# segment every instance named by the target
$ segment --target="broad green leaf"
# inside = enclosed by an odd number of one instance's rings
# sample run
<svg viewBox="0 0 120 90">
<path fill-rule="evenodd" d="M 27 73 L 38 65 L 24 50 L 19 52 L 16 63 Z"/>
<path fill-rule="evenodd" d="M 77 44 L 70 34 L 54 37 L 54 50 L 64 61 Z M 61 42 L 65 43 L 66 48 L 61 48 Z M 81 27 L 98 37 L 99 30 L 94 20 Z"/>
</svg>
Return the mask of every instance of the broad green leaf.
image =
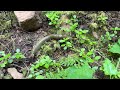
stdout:
<svg viewBox="0 0 120 90">
<path fill-rule="evenodd" d="M 45 68 L 49 68 L 49 64 L 45 64 L 44 66 Z"/>
<path fill-rule="evenodd" d="M 117 53 L 120 54 L 120 45 L 117 43 L 116 43 L 112 46 L 113 47 L 108 50 L 113 53 Z M 120 41 L 118 41 L 119 42 L 120 44 Z"/>
<path fill-rule="evenodd" d="M 1 56 L 0 61 L 4 60 L 4 57 L 2 57 Z"/>
<path fill-rule="evenodd" d="M 101 57 L 102 56 L 97 56 L 96 55 L 95 60 L 99 60 Z"/>
<path fill-rule="evenodd" d="M 73 18 L 76 18 L 78 16 L 74 15 L 73 14 Z"/>
<path fill-rule="evenodd" d="M 5 66 L 4 62 L 3 64 L 0 64 L 0 67 L 5 67 Z"/>
<path fill-rule="evenodd" d="M 11 59 L 9 59 L 8 62 L 11 63 L 14 61 Z"/>
<path fill-rule="evenodd" d="M 28 77 L 28 78 L 32 78 L 33 76 L 31 73 Z"/>
<path fill-rule="evenodd" d="M 38 79 L 44 79 L 44 76 L 40 75 L 39 75 L 35 78 Z"/>
<path fill-rule="evenodd" d="M 103 70 L 105 74 L 106 75 L 117 75 L 117 70 L 113 63 L 107 58 L 106 58 L 103 64 Z"/>
<path fill-rule="evenodd" d="M 64 50 L 67 50 L 67 47 L 65 45 Z"/>
<path fill-rule="evenodd" d="M 118 39 L 118 43 L 120 44 L 120 39 Z"/>
<path fill-rule="evenodd" d="M 116 27 L 115 28 L 111 28 L 111 30 L 120 30 L 120 28 Z"/>
<path fill-rule="evenodd" d="M 67 69 L 67 79 L 92 79 L 93 78 L 94 70 L 92 70 L 88 64 L 89 63 L 85 63 L 82 67 L 78 68 L 74 67 L 71 67 Z"/>
<path fill-rule="evenodd" d="M 34 74 L 37 76 L 41 74 L 38 72 Z"/>
<path fill-rule="evenodd" d="M 11 53 L 10 53 L 6 55 L 5 54 L 4 59 L 8 59 L 11 55 Z"/>
<path fill-rule="evenodd" d="M 16 49 L 16 52 L 19 53 L 20 51 L 20 49 Z"/>
<path fill-rule="evenodd" d="M 4 51 L 0 51 L 0 55 L 5 56 L 5 52 Z"/>
</svg>

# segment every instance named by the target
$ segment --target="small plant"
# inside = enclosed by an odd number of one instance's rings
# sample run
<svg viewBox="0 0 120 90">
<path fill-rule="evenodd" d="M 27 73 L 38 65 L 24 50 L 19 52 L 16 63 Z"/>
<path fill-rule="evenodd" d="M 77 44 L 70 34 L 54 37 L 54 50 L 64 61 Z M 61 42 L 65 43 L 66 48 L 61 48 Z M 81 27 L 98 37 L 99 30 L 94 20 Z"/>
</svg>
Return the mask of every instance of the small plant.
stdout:
<svg viewBox="0 0 120 90">
<path fill-rule="evenodd" d="M 46 15 L 50 20 L 49 25 L 55 25 L 56 29 L 60 24 L 59 20 L 60 18 L 60 11 L 49 11 L 51 12 L 47 12 Z"/>
<path fill-rule="evenodd" d="M 72 44 L 69 40 L 69 38 L 63 38 L 63 39 L 58 41 L 63 44 L 61 44 L 61 47 L 64 47 L 64 50 L 68 50 L 67 49 L 72 47 Z"/>
<path fill-rule="evenodd" d="M 88 30 L 84 30 L 80 29 L 79 30 L 75 30 L 76 36 L 76 37 L 79 39 L 80 43 L 84 43 L 85 42 L 87 38 L 85 34 L 89 31 Z"/>
<path fill-rule="evenodd" d="M 106 35 L 101 35 L 101 40 L 103 43 L 110 42 L 108 41 L 112 40 L 113 37 L 117 37 L 116 33 L 117 35 L 117 32 L 115 31 L 112 33 L 111 33 L 107 31 L 105 34 Z"/>
<path fill-rule="evenodd" d="M 110 79 L 115 78 L 120 78 L 120 71 L 118 71 L 118 67 L 120 62 L 120 58 L 116 67 L 115 66 L 107 57 L 104 61 L 103 65 L 100 69 L 100 70 L 104 71 L 105 75 L 109 75 L 110 77 Z"/>
<path fill-rule="evenodd" d="M 78 55 L 74 54 L 73 55 L 69 55 L 66 57 L 61 58 L 59 61 L 60 65 L 66 67 L 73 66 L 81 63 L 82 60 Z"/>
<path fill-rule="evenodd" d="M 104 12 L 100 12 L 100 14 L 97 18 L 99 19 L 97 20 L 101 22 L 101 24 L 104 24 L 105 26 L 106 22 L 106 21 L 108 18 L 105 14 Z"/>
<path fill-rule="evenodd" d="M 18 59 L 17 60 L 22 58 L 26 58 L 25 57 L 22 53 L 21 54 L 19 49 L 17 49 L 15 54 L 13 55 L 10 54 L 12 53 L 5 54 L 5 52 L 3 51 L 0 52 L 0 57 L 1 55 L 0 60 L 0 67 L 2 68 L 7 66 L 5 65 L 7 65 L 13 62 L 14 59 Z"/>
<path fill-rule="evenodd" d="M 57 79 L 92 79 L 93 77 L 94 72 L 96 72 L 87 64 L 89 63 L 87 63 L 83 64 L 83 65 L 79 67 L 75 66 L 69 67 L 66 69 L 62 70 L 57 73 L 47 73 L 46 75 L 48 79 L 52 79 L 50 78 Z"/>
<path fill-rule="evenodd" d="M 1 51 L 0 54 L 1 58 L 0 56 L 0 68 L 2 68 L 6 66 L 7 64 L 8 66 L 8 60 L 11 56 L 11 53 L 7 54 L 6 55 L 4 51 Z"/>
<path fill-rule="evenodd" d="M 37 61 L 36 62 L 34 66 L 35 69 L 38 69 L 39 67 L 43 67 L 47 69 L 48 68 L 49 68 L 51 64 L 52 66 L 52 59 L 48 56 L 42 55 L 44 56 L 40 56 L 42 57 Z"/>
<path fill-rule="evenodd" d="M 119 38 L 118 42 L 113 45 L 109 50 L 110 52 L 120 54 L 120 40 Z"/>
<path fill-rule="evenodd" d="M 120 28 L 116 27 L 110 29 L 116 31 L 118 30 L 119 32 Z"/>
<path fill-rule="evenodd" d="M 21 58 L 25 58 L 25 57 L 20 51 L 20 49 L 16 49 L 16 53 L 12 56 L 12 58 L 21 59 Z"/>
<path fill-rule="evenodd" d="M 41 69 L 42 67 L 46 69 L 47 69 L 51 66 L 53 65 L 53 60 L 48 56 L 43 55 L 42 57 L 41 55 L 41 58 L 35 62 L 35 63 L 31 65 L 30 69 L 30 73 L 28 77 L 29 78 L 43 79 L 44 77 L 41 75 L 39 75 L 43 73 L 43 71 Z"/>
<path fill-rule="evenodd" d="M 100 57 L 102 56 L 95 56 L 94 49 L 92 49 L 87 52 L 85 52 L 85 48 L 81 48 L 80 52 L 79 50 L 79 55 L 85 60 L 91 63 L 95 62 L 93 61 L 97 61 L 102 58 Z"/>
</svg>

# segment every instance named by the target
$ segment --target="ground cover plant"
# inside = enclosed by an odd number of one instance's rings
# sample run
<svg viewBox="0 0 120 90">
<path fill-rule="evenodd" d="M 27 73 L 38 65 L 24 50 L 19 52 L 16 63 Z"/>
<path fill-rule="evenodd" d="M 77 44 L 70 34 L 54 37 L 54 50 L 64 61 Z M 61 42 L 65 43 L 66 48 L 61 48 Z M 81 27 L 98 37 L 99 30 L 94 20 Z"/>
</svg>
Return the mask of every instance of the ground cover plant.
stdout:
<svg viewBox="0 0 120 90">
<path fill-rule="evenodd" d="M 34 32 L 25 32 L 20 29 L 13 11 L 1 11 L 0 14 L 0 79 L 12 79 L 16 77 L 12 74 L 13 70 L 10 71 L 9 68 L 14 68 L 17 70 L 15 75 L 19 74 L 23 75 L 21 79 L 119 79 L 120 77 L 120 37 L 119 39 L 120 31 L 120 21 L 119 11 L 43 11 L 44 17 L 46 18 L 42 28 Z M 48 36 L 46 41 L 41 41 L 38 49 L 34 49 L 36 56 L 35 58 L 30 57 L 33 47 L 38 40 L 39 40 L 40 36 Z"/>
</svg>

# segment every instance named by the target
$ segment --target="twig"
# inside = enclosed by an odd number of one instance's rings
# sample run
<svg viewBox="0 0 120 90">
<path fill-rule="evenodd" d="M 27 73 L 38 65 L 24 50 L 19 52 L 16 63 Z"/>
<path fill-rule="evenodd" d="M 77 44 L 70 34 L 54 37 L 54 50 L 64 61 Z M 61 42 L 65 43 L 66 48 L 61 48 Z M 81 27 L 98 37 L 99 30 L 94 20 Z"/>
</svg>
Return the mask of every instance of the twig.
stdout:
<svg viewBox="0 0 120 90">
<path fill-rule="evenodd" d="M 28 76 L 29 72 L 30 72 L 29 69 L 25 63 L 23 61 L 23 63 L 27 69 L 27 71 L 28 71 L 26 76 Z"/>
<path fill-rule="evenodd" d="M 9 49 L 5 46 L 7 45 L 5 45 L 0 42 L 1 45 L 7 49 L 9 53 L 10 53 Z"/>
<path fill-rule="evenodd" d="M 106 58 L 103 54 L 102 56 L 101 53 L 96 50 L 95 52 L 96 52 L 102 57 L 105 59 Z"/>
<path fill-rule="evenodd" d="M 13 48 L 15 52 L 15 44 L 14 40 L 16 40 L 11 37 L 11 39 L 13 43 Z"/>
<path fill-rule="evenodd" d="M 10 64 L 12 65 L 20 68 L 22 69 L 24 68 L 15 64 Z"/>
</svg>

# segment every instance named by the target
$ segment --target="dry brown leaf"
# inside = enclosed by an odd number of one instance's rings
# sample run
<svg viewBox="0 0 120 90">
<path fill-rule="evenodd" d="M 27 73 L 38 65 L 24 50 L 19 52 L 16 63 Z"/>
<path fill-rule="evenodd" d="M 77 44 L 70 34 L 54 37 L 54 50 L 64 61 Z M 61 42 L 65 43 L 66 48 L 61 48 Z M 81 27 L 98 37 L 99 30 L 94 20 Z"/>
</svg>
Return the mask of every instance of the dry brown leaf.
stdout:
<svg viewBox="0 0 120 90">
<path fill-rule="evenodd" d="M 19 73 L 15 68 L 8 68 L 7 70 L 10 75 L 15 79 L 23 79 L 23 74 Z"/>
<path fill-rule="evenodd" d="M 60 20 L 63 22 L 61 24 L 62 26 L 66 24 L 66 21 L 69 20 L 67 16 L 68 15 L 62 15 Z"/>
<path fill-rule="evenodd" d="M 99 38 L 96 32 L 92 32 L 93 36 L 97 39 Z"/>
</svg>

